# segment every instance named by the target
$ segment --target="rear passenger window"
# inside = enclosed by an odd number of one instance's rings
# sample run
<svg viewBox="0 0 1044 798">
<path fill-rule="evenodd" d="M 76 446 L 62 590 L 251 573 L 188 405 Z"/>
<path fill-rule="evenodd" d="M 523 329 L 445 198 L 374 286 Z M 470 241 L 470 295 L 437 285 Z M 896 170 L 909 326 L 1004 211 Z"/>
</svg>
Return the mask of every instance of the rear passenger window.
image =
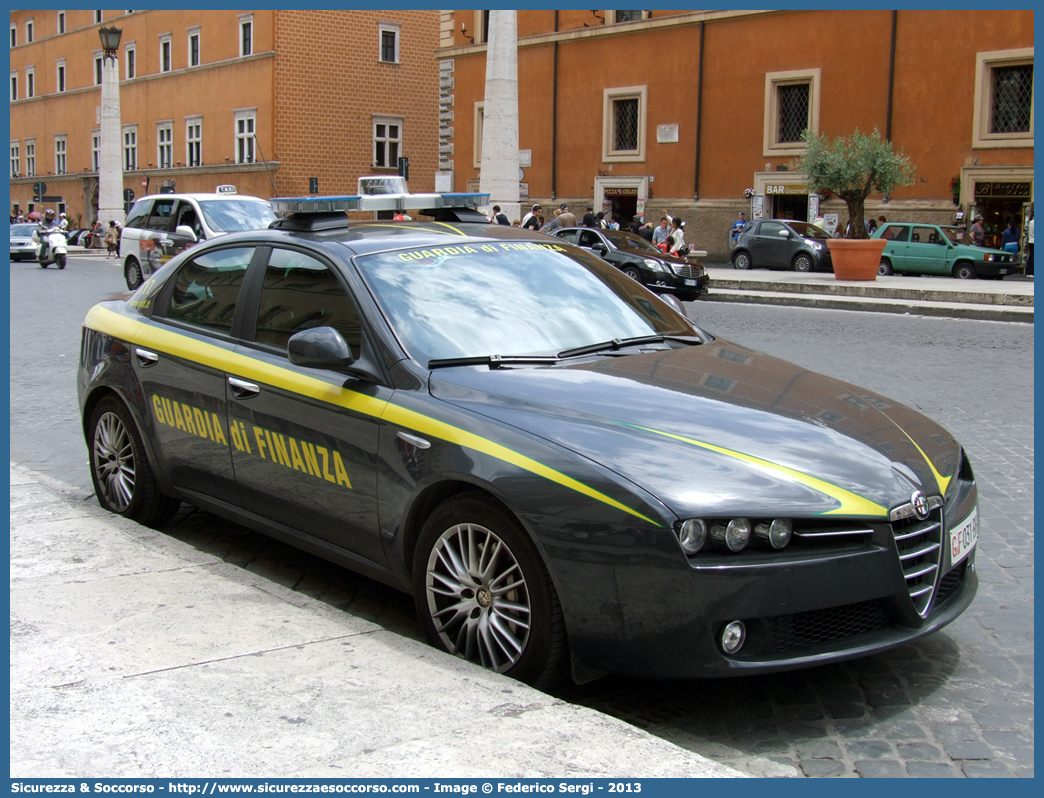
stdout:
<svg viewBox="0 0 1044 798">
<path fill-rule="evenodd" d="M 149 212 L 151 208 L 152 200 L 140 201 L 134 204 L 131 209 L 125 224 L 125 228 L 146 228 L 148 225 Z"/>
<path fill-rule="evenodd" d="M 254 253 L 254 247 L 242 247 L 211 251 L 189 261 L 178 272 L 166 314 L 167 318 L 202 327 L 218 332 L 230 333 L 240 292 L 246 272 Z"/>
<path fill-rule="evenodd" d="M 153 230 L 167 232 L 170 228 L 170 220 L 172 215 L 175 202 L 174 200 L 155 200 L 149 219 L 148 227 Z"/>
<path fill-rule="evenodd" d="M 889 226 L 884 231 L 880 237 L 891 241 L 903 242 L 907 241 L 909 232 L 909 227 Z"/>
<path fill-rule="evenodd" d="M 361 340 L 361 327 L 358 314 L 344 289 L 328 267 L 314 258 L 291 250 L 273 249 L 265 274 L 259 305 L 255 341 L 274 345 L 285 351 L 289 337 L 304 330 L 326 326 L 336 329 L 349 345 L 354 355 L 358 357 Z"/>
</svg>

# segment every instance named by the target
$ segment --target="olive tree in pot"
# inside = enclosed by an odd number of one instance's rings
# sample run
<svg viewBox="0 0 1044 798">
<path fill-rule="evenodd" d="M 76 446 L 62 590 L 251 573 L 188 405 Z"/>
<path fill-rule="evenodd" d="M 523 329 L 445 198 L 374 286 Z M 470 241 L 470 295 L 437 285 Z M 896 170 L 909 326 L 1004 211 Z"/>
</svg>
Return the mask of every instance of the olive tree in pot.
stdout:
<svg viewBox="0 0 1044 798">
<path fill-rule="evenodd" d="M 828 240 L 836 280 L 872 280 L 876 278 L 885 243 L 884 239 L 870 239 L 864 221 L 864 203 L 871 193 L 889 195 L 898 187 L 912 184 L 915 179 L 915 168 L 901 150 L 897 153 L 875 127 L 873 134 L 862 134 L 857 128 L 850 136 L 831 139 L 807 129 L 802 136 L 807 146 L 806 152 L 794 163 L 794 168 L 807 174 L 809 191 L 828 191 L 842 199 L 847 204 L 848 218 L 846 238 Z"/>
</svg>

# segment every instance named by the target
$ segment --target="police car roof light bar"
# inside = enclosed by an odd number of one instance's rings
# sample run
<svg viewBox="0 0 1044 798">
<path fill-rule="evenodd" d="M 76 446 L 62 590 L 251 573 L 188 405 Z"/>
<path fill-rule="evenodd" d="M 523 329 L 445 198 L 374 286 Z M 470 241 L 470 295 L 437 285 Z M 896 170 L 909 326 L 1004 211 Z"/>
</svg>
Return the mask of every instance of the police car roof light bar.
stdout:
<svg viewBox="0 0 1044 798">
<path fill-rule="evenodd" d="M 387 194 L 359 196 L 319 197 L 314 196 L 271 198 L 271 204 L 274 212 L 287 214 L 309 214 L 356 211 L 402 211 L 410 209 L 476 208 L 487 203 L 490 195 L 479 193 L 454 193 L 452 194 Z"/>
</svg>

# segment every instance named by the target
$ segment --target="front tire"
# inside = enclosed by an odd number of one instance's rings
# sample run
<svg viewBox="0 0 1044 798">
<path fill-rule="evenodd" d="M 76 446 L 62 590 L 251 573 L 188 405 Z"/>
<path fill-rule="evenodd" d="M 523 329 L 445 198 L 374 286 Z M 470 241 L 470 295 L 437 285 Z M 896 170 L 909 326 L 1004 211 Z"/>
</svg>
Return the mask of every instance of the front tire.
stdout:
<svg viewBox="0 0 1044 798">
<path fill-rule="evenodd" d="M 627 276 L 639 283 L 641 282 L 641 278 L 640 273 L 638 269 L 632 266 L 629 266 L 622 269 L 622 272 Z"/>
<path fill-rule="evenodd" d="M 541 689 L 552 687 L 566 676 L 568 664 L 565 626 L 556 592 L 538 552 L 519 522 L 505 507 L 484 494 L 475 491 L 451 498 L 437 508 L 422 528 L 413 560 L 413 572 L 416 608 L 427 639 L 435 647 Z"/>
<path fill-rule="evenodd" d="M 893 268 L 890 262 L 886 259 L 882 259 L 879 264 L 878 275 L 881 276 L 890 276 L 894 274 Z"/>
<path fill-rule="evenodd" d="M 809 273 L 813 271 L 814 265 L 811 257 L 804 253 L 799 253 L 794 259 L 792 263 L 792 267 L 795 272 L 804 273 Z"/>
<path fill-rule="evenodd" d="M 160 526 L 170 520 L 180 507 L 180 500 L 162 495 L 131 413 L 120 399 L 110 396 L 99 401 L 91 415 L 88 444 L 90 456 L 91 474 L 99 504 L 105 509 L 152 527 Z"/>
<path fill-rule="evenodd" d="M 732 259 L 732 264 L 735 270 L 750 270 L 752 266 L 750 255 L 745 251 L 741 251 L 733 254 Z"/>
<path fill-rule="evenodd" d="M 124 267 L 126 286 L 131 290 L 135 290 L 140 287 L 143 281 L 143 274 L 139 262 L 133 257 L 128 257 Z"/>
<path fill-rule="evenodd" d="M 953 275 L 955 278 L 965 280 L 970 279 L 974 279 L 976 275 L 974 268 L 971 263 L 965 262 L 957 262 L 953 269 Z"/>
<path fill-rule="evenodd" d="M 55 261 L 57 266 L 60 270 L 66 268 L 67 259 L 67 255 L 63 253 L 60 253 L 55 256 Z"/>
</svg>

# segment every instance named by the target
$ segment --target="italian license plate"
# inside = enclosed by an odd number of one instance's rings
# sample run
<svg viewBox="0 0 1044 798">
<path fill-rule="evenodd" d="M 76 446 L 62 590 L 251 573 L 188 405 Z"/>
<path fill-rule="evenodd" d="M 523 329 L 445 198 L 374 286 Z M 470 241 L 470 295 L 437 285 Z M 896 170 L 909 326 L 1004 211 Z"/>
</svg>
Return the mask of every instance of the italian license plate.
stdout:
<svg viewBox="0 0 1044 798">
<path fill-rule="evenodd" d="M 997 271 L 1001 275 L 1005 275 L 1009 273 L 1009 269 L 1005 268 L 1002 268 Z"/>
<path fill-rule="evenodd" d="M 697 281 L 693 279 L 685 279 L 683 283 L 687 286 L 695 286 L 697 285 Z"/>
<path fill-rule="evenodd" d="M 962 522 L 955 528 L 950 531 L 950 557 L 952 566 L 958 563 L 975 547 L 978 537 L 978 518 L 976 509 Z"/>
</svg>

